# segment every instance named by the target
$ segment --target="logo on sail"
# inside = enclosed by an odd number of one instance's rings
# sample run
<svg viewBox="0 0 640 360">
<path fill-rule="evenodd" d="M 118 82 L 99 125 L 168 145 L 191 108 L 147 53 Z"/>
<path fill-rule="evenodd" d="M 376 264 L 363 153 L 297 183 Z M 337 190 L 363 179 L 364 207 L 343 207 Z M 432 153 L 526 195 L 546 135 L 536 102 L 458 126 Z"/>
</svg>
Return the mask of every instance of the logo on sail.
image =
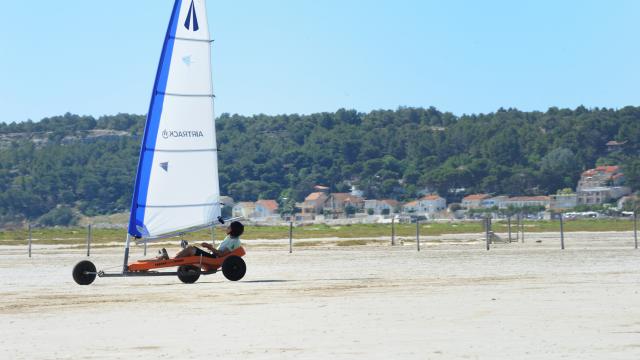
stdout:
<svg viewBox="0 0 640 360">
<path fill-rule="evenodd" d="M 162 136 L 164 139 L 175 138 L 199 138 L 204 137 L 204 135 L 202 131 L 198 130 L 170 130 L 164 129 L 162 132 Z"/>
<path fill-rule="evenodd" d="M 187 30 L 191 30 L 191 27 L 193 27 L 193 31 L 195 32 L 199 30 L 198 20 L 197 19 L 197 15 L 195 9 L 194 1 L 192 0 L 189 9 L 187 17 L 185 22 L 184 25 Z"/>
<path fill-rule="evenodd" d="M 160 162 L 160 166 L 164 171 L 168 172 L 168 168 L 169 164 L 168 162 L 162 162 L 161 164 Z"/>
</svg>

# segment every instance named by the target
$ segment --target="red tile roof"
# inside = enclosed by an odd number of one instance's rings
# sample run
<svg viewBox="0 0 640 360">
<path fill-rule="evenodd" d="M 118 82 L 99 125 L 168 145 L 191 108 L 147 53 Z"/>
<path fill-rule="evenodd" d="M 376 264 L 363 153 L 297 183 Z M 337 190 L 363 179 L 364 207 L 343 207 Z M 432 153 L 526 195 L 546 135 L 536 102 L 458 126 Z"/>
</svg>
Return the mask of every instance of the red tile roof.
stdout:
<svg viewBox="0 0 640 360">
<path fill-rule="evenodd" d="M 316 192 L 309 194 L 305 199 L 305 201 L 310 201 L 317 200 L 321 197 L 319 196 L 325 195 L 324 192 Z"/>
<path fill-rule="evenodd" d="M 471 194 L 473 195 L 469 195 L 463 198 L 463 201 L 477 201 L 486 199 L 490 197 L 490 195 L 486 194 Z"/>
<path fill-rule="evenodd" d="M 346 202 L 361 202 L 365 201 L 361 197 L 352 195 L 353 194 L 347 193 L 332 193 L 331 196 L 335 199 L 339 201 Z"/>
<path fill-rule="evenodd" d="M 266 208 L 272 212 L 275 212 L 278 208 L 279 207 L 277 202 L 274 200 L 258 200 L 256 203 L 261 205 Z"/>
<path fill-rule="evenodd" d="M 608 173 L 615 173 L 619 170 L 619 166 L 600 166 L 596 167 L 597 172 L 598 171 Z"/>
<path fill-rule="evenodd" d="M 390 206 L 393 207 L 395 207 L 399 205 L 399 202 L 395 200 L 391 199 L 382 199 L 384 200 L 380 200 L 380 202 L 385 203 Z"/>
<path fill-rule="evenodd" d="M 431 201 L 443 199 L 438 195 L 434 194 L 430 194 L 432 195 L 427 195 L 423 196 L 420 200 Z"/>
<path fill-rule="evenodd" d="M 599 166 L 595 168 L 587 170 L 582 173 L 582 176 L 593 176 L 597 174 L 598 173 L 603 173 L 612 174 L 616 173 L 620 170 L 619 166 Z"/>
</svg>

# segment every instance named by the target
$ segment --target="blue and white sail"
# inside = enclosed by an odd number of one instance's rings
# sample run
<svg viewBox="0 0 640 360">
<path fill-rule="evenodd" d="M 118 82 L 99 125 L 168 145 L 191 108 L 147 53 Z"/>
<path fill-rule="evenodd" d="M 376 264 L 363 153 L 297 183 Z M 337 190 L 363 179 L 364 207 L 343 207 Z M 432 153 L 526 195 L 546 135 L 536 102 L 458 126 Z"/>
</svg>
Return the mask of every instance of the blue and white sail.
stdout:
<svg viewBox="0 0 640 360">
<path fill-rule="evenodd" d="M 205 0 L 176 0 L 162 50 L 145 127 L 132 202 L 130 222 L 128 231 L 130 235 L 140 238 L 152 238 L 211 225 L 220 214 L 220 207 L 216 139 L 213 106 L 213 92 L 211 68 L 211 43 L 208 25 Z"/>
</svg>

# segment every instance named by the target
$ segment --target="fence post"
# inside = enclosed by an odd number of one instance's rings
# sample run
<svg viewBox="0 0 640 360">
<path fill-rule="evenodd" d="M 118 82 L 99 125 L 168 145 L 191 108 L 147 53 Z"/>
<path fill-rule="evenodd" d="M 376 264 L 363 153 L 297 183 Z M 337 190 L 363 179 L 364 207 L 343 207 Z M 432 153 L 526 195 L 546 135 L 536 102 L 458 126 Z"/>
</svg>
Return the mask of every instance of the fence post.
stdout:
<svg viewBox="0 0 640 360">
<path fill-rule="evenodd" d="M 419 253 L 420 249 L 420 222 L 418 218 L 416 218 L 416 236 L 417 250 Z"/>
<path fill-rule="evenodd" d="M 290 221 L 289 228 L 289 253 L 292 253 L 292 239 L 293 225 L 293 221 Z"/>
<path fill-rule="evenodd" d="M 32 229 L 31 224 L 28 224 L 28 257 L 31 258 L 32 254 Z"/>
<path fill-rule="evenodd" d="M 524 243 L 525 241 L 525 235 L 524 228 L 525 230 L 524 223 L 524 217 L 521 216 L 521 242 Z"/>
<path fill-rule="evenodd" d="M 395 244 L 395 216 L 392 215 L 392 221 L 391 226 L 392 224 L 391 235 L 391 246 L 394 246 Z"/>
<path fill-rule="evenodd" d="M 560 216 L 560 224 L 561 242 L 561 249 L 563 250 L 565 249 L 564 240 L 564 236 L 563 219 L 563 214 L 561 211 Z"/>
<path fill-rule="evenodd" d="M 638 245 L 637 230 L 637 209 L 634 209 L 634 239 L 635 249 L 638 249 Z"/>
<path fill-rule="evenodd" d="M 508 215 L 508 238 L 510 244 L 512 240 L 511 223 L 511 215 Z"/>
<path fill-rule="evenodd" d="M 88 225 L 87 234 L 87 249 L 86 256 L 89 257 L 90 257 L 90 250 L 92 238 L 92 225 L 90 224 Z"/>
<path fill-rule="evenodd" d="M 485 228 L 486 246 L 486 250 L 489 251 L 490 249 L 490 229 L 489 231 L 490 225 L 490 221 L 489 217 L 486 217 L 485 220 Z"/>
<path fill-rule="evenodd" d="M 215 240 L 215 225 L 212 225 L 211 228 L 211 236 L 212 244 L 215 248 L 216 245 Z"/>
</svg>

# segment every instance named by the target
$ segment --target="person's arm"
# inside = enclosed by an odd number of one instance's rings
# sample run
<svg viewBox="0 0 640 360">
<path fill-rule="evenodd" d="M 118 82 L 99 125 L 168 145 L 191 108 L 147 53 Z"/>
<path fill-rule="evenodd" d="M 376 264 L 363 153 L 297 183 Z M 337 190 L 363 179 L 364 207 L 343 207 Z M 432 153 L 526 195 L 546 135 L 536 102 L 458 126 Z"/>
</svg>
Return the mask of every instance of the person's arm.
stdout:
<svg viewBox="0 0 640 360">
<path fill-rule="evenodd" d="M 222 251 L 215 249 L 216 248 L 212 245 L 204 242 L 200 245 L 206 248 L 212 252 L 212 254 L 216 255 L 216 256 L 220 257 L 224 256 L 230 252 L 231 251 L 226 250 Z"/>
<path fill-rule="evenodd" d="M 200 244 L 202 245 L 200 246 L 202 246 L 208 249 L 208 250 L 216 252 L 215 251 L 217 250 L 213 247 L 214 246 L 205 242 L 204 242 Z"/>
</svg>

